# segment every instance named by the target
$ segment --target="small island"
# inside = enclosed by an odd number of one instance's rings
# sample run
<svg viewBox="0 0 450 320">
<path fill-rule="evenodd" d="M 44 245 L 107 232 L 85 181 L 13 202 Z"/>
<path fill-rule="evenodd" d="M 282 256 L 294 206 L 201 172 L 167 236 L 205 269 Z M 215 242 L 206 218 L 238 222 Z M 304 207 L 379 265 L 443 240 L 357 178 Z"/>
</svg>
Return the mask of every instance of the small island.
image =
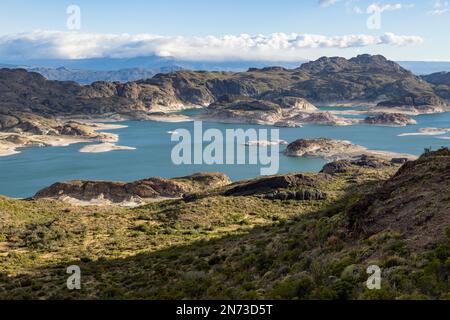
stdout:
<svg viewBox="0 0 450 320">
<path fill-rule="evenodd" d="M 353 160 L 359 158 L 362 156 L 372 156 L 391 161 L 393 159 L 403 158 L 409 160 L 413 160 L 418 158 L 412 155 L 385 151 L 371 150 L 359 145 L 354 144 L 349 141 L 341 140 L 336 140 L 324 138 L 319 138 L 317 139 L 299 139 L 289 144 L 284 152 L 285 156 L 296 157 L 313 157 L 322 158 L 330 161 L 347 160 Z"/>
</svg>

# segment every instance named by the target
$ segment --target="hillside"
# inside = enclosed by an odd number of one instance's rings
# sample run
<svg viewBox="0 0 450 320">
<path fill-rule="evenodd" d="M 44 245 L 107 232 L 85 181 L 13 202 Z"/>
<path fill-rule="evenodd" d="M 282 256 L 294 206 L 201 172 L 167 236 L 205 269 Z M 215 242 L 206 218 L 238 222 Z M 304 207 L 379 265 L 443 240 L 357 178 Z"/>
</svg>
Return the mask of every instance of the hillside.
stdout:
<svg viewBox="0 0 450 320">
<path fill-rule="evenodd" d="M 432 84 L 436 93 L 440 96 L 445 99 L 450 99 L 450 72 L 437 72 L 439 73 L 434 73 L 429 75 L 423 76 L 422 77 L 424 80 Z"/>
<path fill-rule="evenodd" d="M 316 61 L 307 63 L 296 69 L 286 69 L 279 67 L 272 67 L 260 69 L 250 69 L 246 72 L 204 72 L 182 71 L 166 74 L 159 74 L 150 79 L 122 84 L 118 83 L 98 82 L 88 86 L 81 86 L 72 82 L 48 81 L 40 75 L 20 70 L 0 69 L 0 113 L 30 112 L 40 115 L 49 116 L 73 114 L 82 115 L 101 115 L 107 113 L 128 113 L 134 111 L 167 111 L 196 106 L 207 106 L 226 97 L 232 101 L 243 97 L 273 101 L 286 97 L 297 97 L 306 99 L 313 103 L 367 103 L 390 107 L 405 107 L 423 112 L 433 112 L 448 108 L 436 94 L 430 85 L 395 63 L 380 56 L 363 55 L 348 60 L 343 58 L 322 58 Z"/>
<path fill-rule="evenodd" d="M 428 152 L 419 159 L 399 167 L 385 162 L 362 161 L 330 164 L 319 174 L 293 174 L 239 182 L 188 196 L 183 199 L 160 202 L 133 209 L 114 207 L 74 207 L 58 202 L 44 200 L 22 201 L 0 198 L 0 298 L 103 299 L 210 299 L 215 298 L 238 299 L 409 299 L 414 298 L 449 299 L 450 215 L 450 151 L 443 149 L 435 152 Z M 80 265 L 82 272 L 82 290 L 74 292 L 65 289 L 67 265 Z M 365 287 L 366 267 L 374 264 L 382 267 L 382 289 L 370 291 Z"/>
</svg>

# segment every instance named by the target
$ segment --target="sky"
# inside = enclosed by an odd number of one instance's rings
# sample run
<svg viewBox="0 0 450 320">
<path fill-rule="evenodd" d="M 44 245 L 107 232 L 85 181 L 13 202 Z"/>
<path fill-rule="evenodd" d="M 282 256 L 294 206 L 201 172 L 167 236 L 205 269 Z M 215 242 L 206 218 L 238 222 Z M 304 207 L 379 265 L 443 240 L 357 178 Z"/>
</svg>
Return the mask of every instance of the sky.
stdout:
<svg viewBox="0 0 450 320">
<path fill-rule="evenodd" d="M 111 57 L 129 57 L 153 55 L 166 56 L 190 60 L 279 60 L 292 61 L 317 58 L 323 56 L 338 56 L 351 57 L 361 53 L 382 54 L 393 60 L 413 60 L 450 61 L 450 3 L 446 0 L 375 1 L 371 0 L 231 0 L 222 1 L 200 0 L 131 0 L 123 1 L 101 0 L 45 0 L 1 0 L 0 5 L 0 61 L 19 59 L 73 59 Z"/>
</svg>

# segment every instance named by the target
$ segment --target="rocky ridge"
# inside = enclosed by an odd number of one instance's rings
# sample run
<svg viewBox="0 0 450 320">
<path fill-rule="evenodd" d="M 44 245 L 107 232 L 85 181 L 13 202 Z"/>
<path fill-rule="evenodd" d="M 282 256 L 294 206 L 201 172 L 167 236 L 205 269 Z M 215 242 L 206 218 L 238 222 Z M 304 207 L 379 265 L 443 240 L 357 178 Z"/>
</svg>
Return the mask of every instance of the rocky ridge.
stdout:
<svg viewBox="0 0 450 320">
<path fill-rule="evenodd" d="M 437 72 L 439 73 L 435 73 L 428 75 L 422 76 L 422 78 L 433 86 L 435 92 L 441 97 L 447 100 L 450 100 L 450 72 Z"/>
<path fill-rule="evenodd" d="M 221 173 L 202 173 L 190 176 L 170 179 L 155 177 L 128 183 L 120 182 L 94 181 L 76 181 L 57 183 L 49 187 L 39 191 L 34 197 L 36 199 L 54 199 L 80 205 L 98 205 L 113 204 L 127 206 L 138 206 L 150 201 L 171 198 L 179 198 L 188 193 L 199 192 L 216 188 L 232 183 L 227 176 Z"/>
<path fill-rule="evenodd" d="M 207 107 L 214 103 L 222 101 L 236 102 L 243 98 L 269 101 L 284 107 L 299 109 L 297 97 L 318 105 L 330 102 L 338 104 L 349 103 L 365 103 L 386 108 L 404 108 L 418 112 L 440 112 L 448 109 L 448 105 L 436 95 L 431 85 L 401 67 L 397 64 L 380 56 L 362 55 L 348 60 L 343 58 L 324 58 L 307 63 L 296 69 L 274 68 L 251 69 L 246 72 L 205 72 L 181 71 L 157 75 L 150 79 L 124 83 L 98 81 L 90 85 L 82 86 L 72 82 L 50 81 L 38 74 L 24 70 L 0 69 L 0 117 L 23 112 L 49 117 L 74 115 L 93 116 L 102 116 L 114 114 L 129 116 L 161 111 L 165 112 L 194 107 Z M 302 111 L 313 111 L 308 107 Z"/>
</svg>

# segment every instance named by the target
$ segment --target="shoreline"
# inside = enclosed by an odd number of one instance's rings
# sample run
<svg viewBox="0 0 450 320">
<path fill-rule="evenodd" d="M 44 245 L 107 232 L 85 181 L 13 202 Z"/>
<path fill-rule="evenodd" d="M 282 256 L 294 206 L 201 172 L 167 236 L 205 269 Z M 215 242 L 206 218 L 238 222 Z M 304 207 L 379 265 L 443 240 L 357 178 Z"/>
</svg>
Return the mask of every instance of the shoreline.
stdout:
<svg viewBox="0 0 450 320">
<path fill-rule="evenodd" d="M 6 157 L 22 153 L 18 149 L 24 148 L 41 147 L 67 147 L 74 144 L 99 142 L 104 143 L 114 144 L 119 141 L 119 136 L 117 134 L 101 132 L 105 130 L 115 130 L 129 127 L 124 125 L 107 124 L 95 122 L 84 121 L 79 124 L 85 125 L 98 134 L 92 136 L 50 135 L 36 135 L 24 133 L 20 133 L 0 132 L 0 157 Z"/>
<path fill-rule="evenodd" d="M 105 142 L 103 143 L 93 145 L 89 145 L 82 147 L 79 151 L 79 152 L 84 153 L 104 153 L 114 151 L 132 151 L 137 149 L 133 147 L 123 146 L 116 145 L 115 143 Z"/>
<path fill-rule="evenodd" d="M 65 147 L 73 144 L 98 142 L 107 143 L 113 143 L 114 146 L 102 146 L 97 148 L 82 148 L 84 153 L 91 152 L 99 152 L 96 150 L 135 150 L 130 147 L 115 145 L 119 138 L 117 134 L 102 132 L 129 128 L 127 125 L 115 123 L 130 120 L 126 116 L 115 114 L 108 114 L 100 117 L 91 116 L 83 117 L 79 116 L 58 118 L 61 120 L 77 122 L 88 127 L 99 135 L 97 136 L 67 136 L 35 135 L 23 133 L 16 133 L 0 132 L 0 157 L 6 157 L 16 155 L 22 152 L 17 149 L 32 147 Z M 274 123 L 266 121 L 259 121 L 253 122 L 248 119 L 235 119 L 215 117 L 209 117 L 205 114 L 193 115 L 184 115 L 173 111 L 165 113 L 146 114 L 141 120 L 146 121 L 153 121 L 165 123 L 176 123 L 198 121 L 205 121 L 224 124 L 263 125 L 281 127 L 280 123 Z M 394 108 L 377 108 L 376 110 L 372 109 L 364 110 L 335 110 L 325 111 L 331 114 L 342 115 L 368 115 L 380 112 L 394 113 L 401 110 Z M 421 128 L 422 131 L 409 133 L 402 133 L 398 135 L 399 137 L 408 136 L 419 136 L 424 135 L 431 136 L 443 135 L 450 131 L 443 131 L 450 129 Z M 317 125 L 332 126 L 336 126 L 351 125 L 359 123 L 357 119 L 344 119 L 351 123 L 337 123 L 333 125 L 324 123 Z M 339 104 L 342 106 L 361 106 L 360 102 L 351 104 Z M 5 136 L 14 137 L 13 141 L 3 139 Z M 410 114 L 416 116 L 421 113 L 409 111 Z M 441 114 L 449 111 L 444 111 L 430 114 Z M 426 132 L 427 129 L 433 129 L 433 132 Z M 182 110 L 189 110 L 193 108 L 183 108 Z M 374 124 L 374 126 L 382 126 L 382 124 Z M 401 127 L 396 125 L 391 125 L 395 127 Z M 197 110 L 200 108 L 195 108 L 192 110 Z M 406 112 L 403 108 L 401 111 Z M 447 140 L 444 136 L 443 140 Z"/>
</svg>

